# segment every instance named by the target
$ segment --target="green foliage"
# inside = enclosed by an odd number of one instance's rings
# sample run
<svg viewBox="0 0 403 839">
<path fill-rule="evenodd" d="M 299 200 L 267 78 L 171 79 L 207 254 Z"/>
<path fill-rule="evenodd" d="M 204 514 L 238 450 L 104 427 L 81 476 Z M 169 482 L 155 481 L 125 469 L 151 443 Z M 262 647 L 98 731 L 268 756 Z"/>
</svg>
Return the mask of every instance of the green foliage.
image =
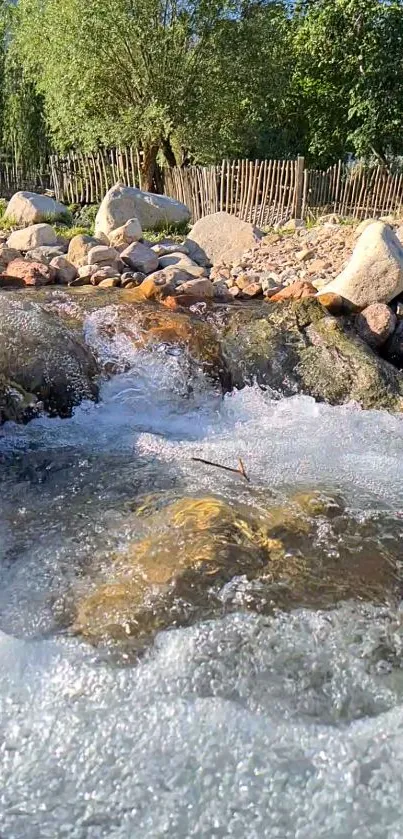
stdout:
<svg viewBox="0 0 403 839">
<path fill-rule="evenodd" d="M 190 226 L 187 222 L 182 222 L 184 223 L 166 225 L 157 230 L 143 230 L 143 237 L 144 239 L 155 244 L 166 238 L 171 239 L 177 243 L 181 243 L 189 232 Z"/>
<path fill-rule="evenodd" d="M 28 75 L 21 61 L 14 36 L 18 23 L 18 7 L 8 0 L 0 0 L 0 150 L 7 155 L 11 154 L 17 166 L 24 170 L 41 170 L 49 152 L 47 128 L 44 117 L 42 97 L 38 94 L 33 80 Z"/>
<path fill-rule="evenodd" d="M 6 232 L 10 231 L 10 232 L 18 228 L 19 225 L 18 225 L 17 221 L 13 218 L 8 217 L 6 218 L 5 219 L 4 215 L 0 217 L 0 230 Z"/>
<path fill-rule="evenodd" d="M 99 204 L 95 204 L 93 205 L 86 205 L 82 207 L 78 206 L 75 212 L 73 212 L 74 223 L 79 226 L 86 228 L 94 228 L 96 216 L 99 208 Z"/>
<path fill-rule="evenodd" d="M 157 159 L 173 165 L 186 162 L 215 163 L 226 157 L 290 157 L 303 153 L 314 166 L 326 165 L 350 153 L 379 160 L 402 151 L 403 105 L 403 0 L 186 0 L 85 0 L 0 0 L 0 153 L 12 151 L 17 160 L 39 170 L 51 147 L 63 152 L 72 148 L 91 151 L 100 146 L 131 144 L 144 153 L 144 184 L 150 186 Z M 77 217 L 77 224 L 92 226 L 94 219 L 86 211 Z"/>
<path fill-rule="evenodd" d="M 365 156 L 372 154 L 383 161 L 388 153 L 397 153 L 402 149 L 403 104 L 403 0 L 315 0 L 300 4 L 294 23 L 296 63 L 293 83 L 300 99 L 305 116 L 307 147 L 315 162 L 330 163 L 348 151 Z"/>
</svg>

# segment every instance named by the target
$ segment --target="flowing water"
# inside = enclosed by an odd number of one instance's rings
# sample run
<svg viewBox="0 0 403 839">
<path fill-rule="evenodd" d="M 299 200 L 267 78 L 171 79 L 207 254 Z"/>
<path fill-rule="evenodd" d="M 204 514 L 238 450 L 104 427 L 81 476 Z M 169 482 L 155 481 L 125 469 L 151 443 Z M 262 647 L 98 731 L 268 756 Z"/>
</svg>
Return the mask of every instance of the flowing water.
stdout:
<svg viewBox="0 0 403 839">
<path fill-rule="evenodd" d="M 254 387 L 222 397 L 200 372 L 190 369 L 181 353 L 165 347 L 134 351 L 123 336 L 107 343 L 100 336 L 98 312 L 87 319 L 85 336 L 101 355 L 126 369 L 103 384 L 100 403 L 81 405 L 70 420 L 38 418 L 25 427 L 8 424 L 1 429 L 0 702 L 0 838 L 9 839 L 101 838 L 130 839 L 237 837 L 244 839 L 307 839 L 365 837 L 400 839 L 403 835 L 403 613 L 396 598 L 382 604 L 353 598 L 324 608 L 258 609 L 259 585 L 237 576 L 218 592 L 222 610 L 158 633 L 139 657 L 90 646 L 68 632 L 66 601 L 88 583 L 94 556 L 107 557 L 133 539 L 133 506 L 150 492 L 162 496 L 211 495 L 252 506 L 258 498 L 317 488 L 341 498 L 353 524 L 349 550 L 365 553 L 367 532 L 371 533 L 371 550 L 392 551 L 396 560 L 403 543 L 403 419 L 380 412 L 363 412 L 352 406 L 332 408 L 301 396 L 279 400 Z M 314 551 L 338 554 L 344 535 L 325 520 L 316 530 Z M 194 456 L 234 467 L 241 456 L 251 481 L 248 485 L 236 475 L 194 462 Z"/>
</svg>

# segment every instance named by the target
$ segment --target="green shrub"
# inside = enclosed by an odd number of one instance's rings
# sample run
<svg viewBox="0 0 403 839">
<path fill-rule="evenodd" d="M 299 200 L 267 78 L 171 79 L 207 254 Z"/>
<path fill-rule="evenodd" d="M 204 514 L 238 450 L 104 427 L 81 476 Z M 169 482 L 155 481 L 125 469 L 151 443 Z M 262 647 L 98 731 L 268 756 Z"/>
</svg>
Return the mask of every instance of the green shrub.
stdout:
<svg viewBox="0 0 403 839">
<path fill-rule="evenodd" d="M 99 204 L 92 205 L 86 205 L 77 209 L 73 214 L 73 220 L 76 225 L 87 228 L 92 230 L 94 228 L 95 220 L 99 208 Z"/>
</svg>

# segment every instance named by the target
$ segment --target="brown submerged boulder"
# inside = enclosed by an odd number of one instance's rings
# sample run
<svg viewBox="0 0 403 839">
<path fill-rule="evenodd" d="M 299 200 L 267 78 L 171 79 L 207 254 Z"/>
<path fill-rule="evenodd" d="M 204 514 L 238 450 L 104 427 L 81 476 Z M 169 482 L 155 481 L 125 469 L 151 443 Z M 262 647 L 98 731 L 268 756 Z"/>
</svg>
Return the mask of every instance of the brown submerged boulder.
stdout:
<svg viewBox="0 0 403 839">
<path fill-rule="evenodd" d="M 380 524 L 369 526 L 349 518 L 339 500 L 319 493 L 303 492 L 280 504 L 248 506 L 227 503 L 214 496 L 181 498 L 160 509 L 155 499 L 139 508 L 128 526 L 137 531 L 143 526 L 143 537 L 129 543 L 121 553 L 113 555 L 106 572 L 104 563 L 100 560 L 103 573 L 92 588 L 78 597 L 73 631 L 93 643 L 116 641 L 144 641 L 158 629 L 241 608 L 237 599 L 232 606 L 227 598 L 224 605 L 219 593 L 223 585 L 241 576 L 244 581 L 260 580 L 256 599 L 251 592 L 243 607 L 269 612 L 275 607 L 290 608 L 297 605 L 328 606 L 352 596 L 381 601 L 397 591 L 394 561 L 398 561 L 399 541 L 397 535 L 384 549 L 379 542 Z M 329 533 L 329 551 L 315 543 L 315 535 L 326 522 Z M 357 533 L 361 539 L 362 552 L 356 551 Z"/>
<path fill-rule="evenodd" d="M 161 344 L 181 347 L 186 354 L 191 365 L 195 364 L 202 367 L 205 374 L 214 380 L 220 381 L 226 390 L 229 384 L 221 351 L 217 328 L 189 312 L 172 312 L 162 307 L 151 304 L 119 305 L 112 309 L 110 321 L 106 319 L 101 328 L 110 339 L 119 334 L 127 338 L 138 348 Z"/>
</svg>

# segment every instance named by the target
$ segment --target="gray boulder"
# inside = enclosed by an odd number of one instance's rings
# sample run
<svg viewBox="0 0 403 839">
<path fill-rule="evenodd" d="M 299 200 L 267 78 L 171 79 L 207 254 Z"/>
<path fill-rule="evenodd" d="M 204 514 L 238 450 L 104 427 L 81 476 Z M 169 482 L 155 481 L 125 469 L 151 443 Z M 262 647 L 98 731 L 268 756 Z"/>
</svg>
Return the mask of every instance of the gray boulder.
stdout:
<svg viewBox="0 0 403 839">
<path fill-rule="evenodd" d="M 139 271 L 145 274 L 148 274 L 156 271 L 158 267 L 158 258 L 154 252 L 148 247 L 139 242 L 136 242 L 131 244 L 125 249 L 120 254 L 122 260 L 132 271 Z"/>
<path fill-rule="evenodd" d="M 25 258 L 33 262 L 39 262 L 46 265 L 50 265 L 53 259 L 60 256 L 63 256 L 64 254 L 63 248 L 59 246 L 41 246 L 30 250 L 25 254 Z"/>
<path fill-rule="evenodd" d="M 125 225 L 130 219 L 137 218 L 143 230 L 161 229 L 169 225 L 183 224 L 190 220 L 190 213 L 187 207 L 180 202 L 166 196 L 149 193 L 133 187 L 128 187 L 118 183 L 109 190 L 103 199 L 96 217 L 95 226 L 95 235 L 98 236 L 102 233 L 108 236 L 110 232 Z"/>
<path fill-rule="evenodd" d="M 39 223 L 30 226 L 23 229 L 14 231 L 7 240 L 7 247 L 25 252 L 43 246 L 57 246 L 57 239 L 55 231 L 51 225 L 43 223 Z"/>
<path fill-rule="evenodd" d="M 372 222 L 364 231 L 358 240 L 350 260 L 346 267 L 337 278 L 324 287 L 325 292 L 334 292 L 362 309 L 374 303 L 388 303 L 403 291 L 403 247 L 391 227 L 383 222 Z"/>
<path fill-rule="evenodd" d="M 26 191 L 19 191 L 10 200 L 6 209 L 5 218 L 15 222 L 19 225 L 32 225 L 44 221 L 56 221 L 64 218 L 68 218 L 69 212 L 65 206 L 48 196 Z"/>
<path fill-rule="evenodd" d="M 69 330 L 64 322 L 56 316 L 44 310 L 40 304 L 3 292 L 0 308 L 0 373 L 6 381 L 12 381 L 23 391 L 36 397 L 50 415 L 70 416 L 74 407 L 84 399 L 95 399 L 97 395 L 97 386 L 96 382 L 97 366 L 89 349 Z"/>
<path fill-rule="evenodd" d="M 196 222 L 184 243 L 190 257 L 201 266 L 215 265 L 221 263 L 237 263 L 244 253 L 254 247 L 262 236 L 261 232 L 253 225 L 225 212 L 219 212 L 204 217 Z"/>
</svg>

